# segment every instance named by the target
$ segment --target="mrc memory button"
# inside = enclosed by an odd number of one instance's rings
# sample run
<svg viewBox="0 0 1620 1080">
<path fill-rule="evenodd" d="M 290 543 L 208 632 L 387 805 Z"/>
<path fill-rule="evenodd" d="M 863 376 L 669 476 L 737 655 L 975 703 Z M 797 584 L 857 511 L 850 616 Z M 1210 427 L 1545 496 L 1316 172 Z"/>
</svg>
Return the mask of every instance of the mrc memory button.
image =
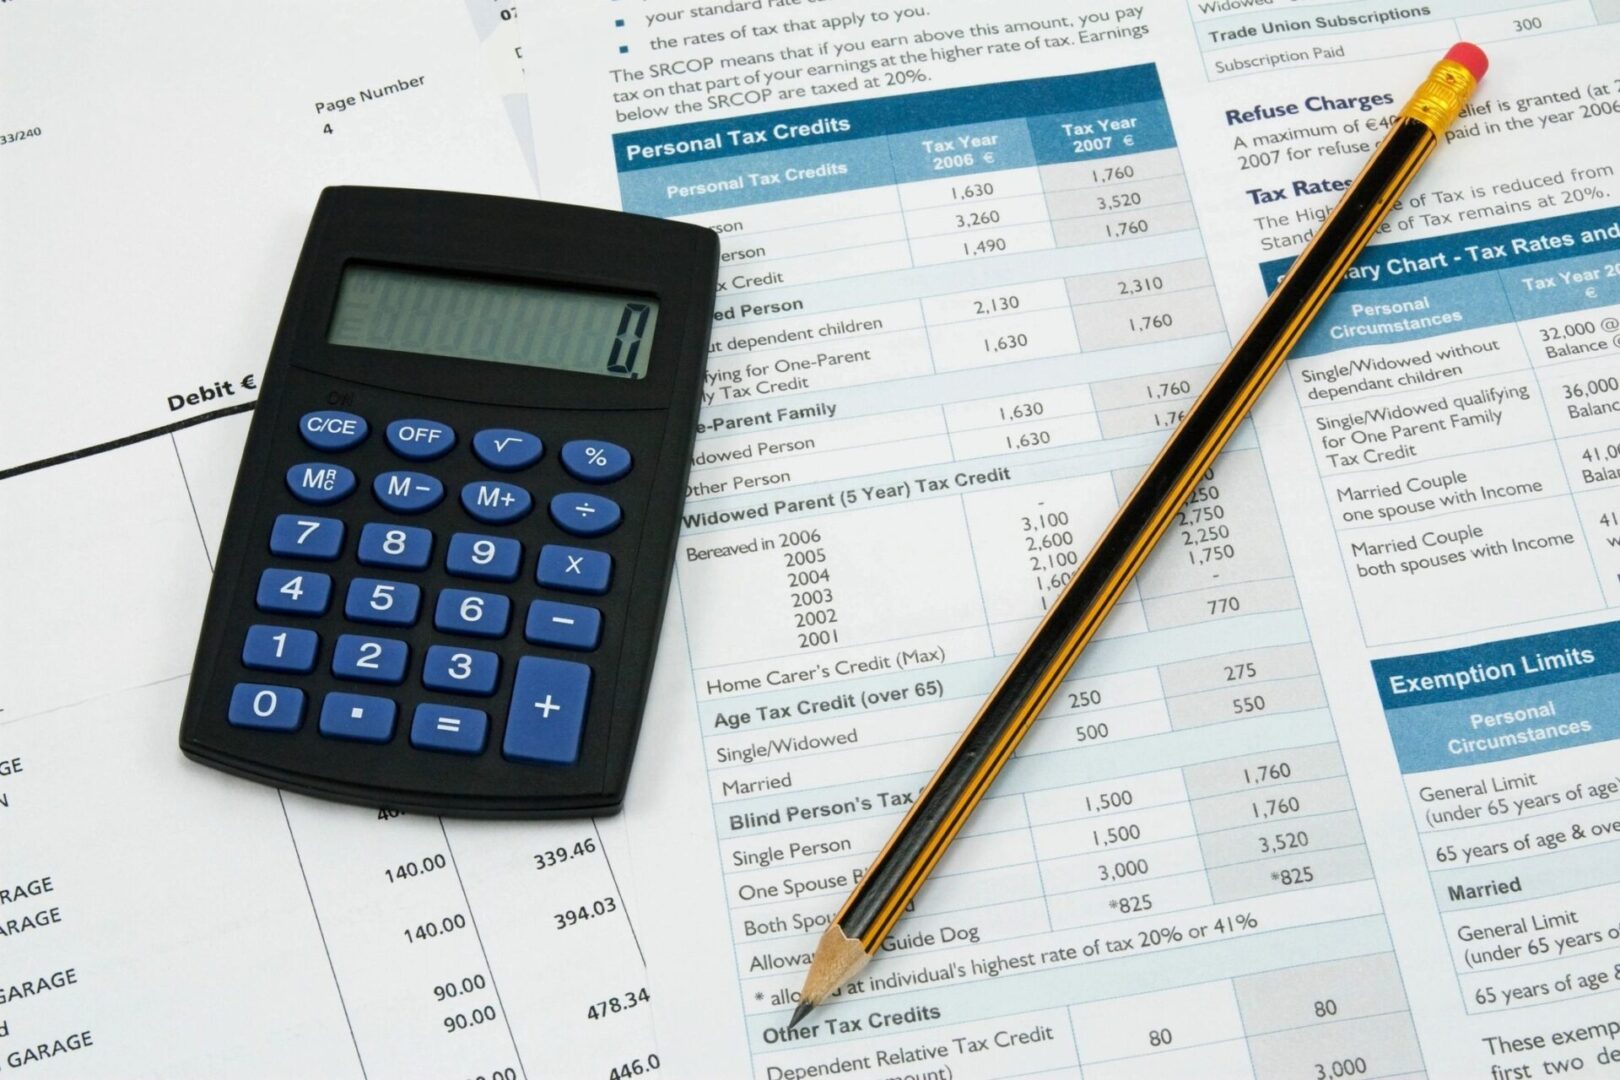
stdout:
<svg viewBox="0 0 1620 1080">
<path fill-rule="evenodd" d="M 369 425 L 365 419 L 353 413 L 335 410 L 320 410 L 307 413 L 298 422 L 299 431 L 305 442 L 315 449 L 328 452 L 338 452 L 350 449 L 364 441 L 369 432 Z"/>
<path fill-rule="evenodd" d="M 315 462 L 295 465 L 287 471 L 286 482 L 291 493 L 301 501 L 314 505 L 328 505 L 340 501 L 353 492 L 356 486 L 355 474 L 344 466 Z"/>
</svg>

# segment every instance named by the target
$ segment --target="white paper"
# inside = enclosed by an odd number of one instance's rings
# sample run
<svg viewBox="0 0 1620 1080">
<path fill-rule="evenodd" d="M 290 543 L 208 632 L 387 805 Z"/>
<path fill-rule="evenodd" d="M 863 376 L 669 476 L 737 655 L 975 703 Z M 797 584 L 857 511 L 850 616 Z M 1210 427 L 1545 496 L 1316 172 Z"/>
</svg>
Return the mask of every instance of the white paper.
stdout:
<svg viewBox="0 0 1620 1080">
<path fill-rule="evenodd" d="M 314 200 L 326 184 L 363 183 L 523 194 L 532 188 L 507 120 L 479 73 L 476 36 L 454 4 L 13 4 L 0 13 L 0 131 L 23 133 L 0 144 L 0 197 L 7 208 L 0 308 L 0 944 L 0 1074 L 26 1076 L 606 1077 L 630 1061 L 655 1061 L 632 905 L 618 885 L 627 856 L 616 823 L 477 823 L 392 815 L 283 794 L 184 761 L 175 742 L 210 573 L 256 388 Z M 583 904 L 604 915 L 570 923 L 562 914 Z"/>
<path fill-rule="evenodd" d="M 1232 445 L 861 981 L 791 1034 L 783 1029 L 817 936 L 1024 637 L 1071 559 L 1085 549 L 1264 295 L 1259 263 L 1294 252 L 1436 58 L 1458 37 L 1483 42 L 1496 62 L 1479 96 L 1538 130 L 1544 113 L 1577 114 L 1545 135 L 1471 137 L 1469 116 L 1412 191 L 1434 208 L 1446 190 L 1565 170 L 1549 194 L 1615 206 L 1609 173 L 1572 183 L 1573 170 L 1614 166 L 1612 5 L 1192 4 L 1076 9 L 1052 3 L 868 5 L 643 3 L 618 28 L 601 8 L 559 7 L 524 32 L 531 99 L 569 91 L 573 108 L 533 113 L 548 194 L 692 220 L 721 231 L 726 258 L 677 578 L 642 761 L 627 809 L 640 881 L 660 902 L 644 918 L 661 1044 L 714 1075 L 807 1076 L 1511 1076 L 1614 1067 L 1614 864 L 1599 838 L 1619 758 L 1600 738 L 1525 760 L 1402 779 L 1368 660 L 1605 620 L 1604 536 L 1553 548 L 1561 559 L 1414 590 L 1384 588 L 1369 607 L 1401 634 L 1368 638 L 1327 513 L 1317 443 L 1293 398 L 1329 357 L 1296 362 Z M 1538 902 L 1450 866 L 1471 856 L 1424 825 L 1425 789 L 1502 782 L 1522 799 L 1539 767 L 1565 792 L 1584 784 L 1578 814 L 1535 819 L 1585 832 L 1588 853 L 1511 869 Z M 1563 705 L 1596 726 L 1608 684 L 1592 683 Z M 1476 831 L 1510 847 L 1531 812 L 1507 803 L 1513 825 Z M 1390 237 L 1448 231 L 1400 211 Z M 1425 453 L 1472 452 L 1479 443 L 1442 433 Z M 1504 222 L 1568 212 L 1533 200 Z M 1151 63 L 1163 104 L 1132 82 Z M 1553 911 L 1560 880 L 1579 896 Z M 1537 962 L 1521 984 L 1510 965 Z"/>
</svg>

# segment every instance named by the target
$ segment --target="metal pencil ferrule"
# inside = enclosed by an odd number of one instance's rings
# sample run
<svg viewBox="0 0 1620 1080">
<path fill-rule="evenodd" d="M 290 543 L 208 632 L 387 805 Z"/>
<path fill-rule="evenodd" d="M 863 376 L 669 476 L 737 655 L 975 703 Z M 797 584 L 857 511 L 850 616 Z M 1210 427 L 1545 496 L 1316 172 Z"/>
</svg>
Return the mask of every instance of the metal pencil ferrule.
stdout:
<svg viewBox="0 0 1620 1080">
<path fill-rule="evenodd" d="M 1456 61 L 1442 60 L 1431 70 L 1430 74 L 1399 113 L 1401 117 L 1416 119 L 1431 129 L 1437 137 L 1442 137 L 1460 114 L 1477 85 L 1477 81 L 1468 69 Z"/>
</svg>

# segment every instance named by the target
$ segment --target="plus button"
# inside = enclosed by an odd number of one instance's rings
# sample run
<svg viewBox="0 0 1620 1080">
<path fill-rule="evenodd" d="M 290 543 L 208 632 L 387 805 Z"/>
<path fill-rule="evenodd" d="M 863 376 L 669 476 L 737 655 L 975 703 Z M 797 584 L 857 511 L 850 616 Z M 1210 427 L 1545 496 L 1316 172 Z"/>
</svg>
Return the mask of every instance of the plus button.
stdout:
<svg viewBox="0 0 1620 1080">
<path fill-rule="evenodd" d="M 541 711 L 543 718 L 549 719 L 552 713 L 561 709 L 562 705 L 554 702 L 552 696 L 549 692 L 543 701 L 537 701 L 533 704 Z"/>
</svg>

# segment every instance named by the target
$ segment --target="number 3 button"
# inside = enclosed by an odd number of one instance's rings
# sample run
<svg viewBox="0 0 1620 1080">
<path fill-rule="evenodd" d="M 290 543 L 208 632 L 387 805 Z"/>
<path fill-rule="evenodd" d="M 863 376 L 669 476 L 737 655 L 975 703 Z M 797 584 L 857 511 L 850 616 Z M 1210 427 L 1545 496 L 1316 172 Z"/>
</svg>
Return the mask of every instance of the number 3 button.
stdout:
<svg viewBox="0 0 1620 1080">
<path fill-rule="evenodd" d="M 493 693 L 498 679 L 499 660 L 496 654 L 487 651 L 459 649 L 448 646 L 436 645 L 429 648 L 423 668 L 422 681 L 427 688 L 468 694 L 487 695 Z"/>
</svg>

